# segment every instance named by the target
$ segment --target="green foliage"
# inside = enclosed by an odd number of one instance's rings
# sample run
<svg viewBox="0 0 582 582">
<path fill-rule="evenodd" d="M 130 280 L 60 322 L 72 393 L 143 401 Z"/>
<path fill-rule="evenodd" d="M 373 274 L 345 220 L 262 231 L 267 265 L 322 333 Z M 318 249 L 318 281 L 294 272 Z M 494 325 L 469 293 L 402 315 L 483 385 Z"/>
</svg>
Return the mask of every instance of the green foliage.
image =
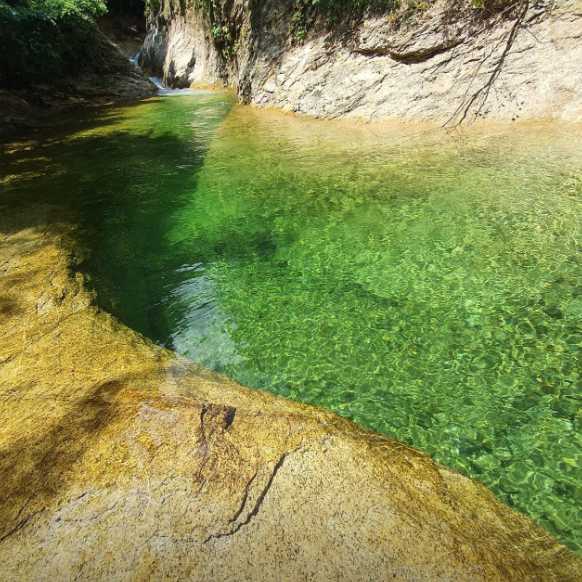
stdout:
<svg viewBox="0 0 582 582">
<path fill-rule="evenodd" d="M 300 42 L 304 40 L 308 31 L 318 19 L 328 27 L 336 26 L 343 21 L 357 20 L 367 13 L 383 14 L 393 22 L 398 23 L 411 18 L 418 14 L 427 11 L 436 0 L 293 0 L 293 11 L 291 19 L 291 32 L 294 39 Z M 497 13 L 518 4 L 521 0 L 447 0 L 449 11 L 457 11 L 469 6 L 485 14 Z"/>
<path fill-rule="evenodd" d="M 103 42 L 92 18 L 104 13 L 106 6 L 102 0 L 16 0 L 9 1 L 0 0 L 0 87 L 11 88 L 23 87 L 35 83 L 51 83 L 80 73 L 86 69 L 99 70 L 107 65 L 102 58 Z"/>
<path fill-rule="evenodd" d="M 293 38 L 298 41 L 303 41 L 309 29 L 319 17 L 329 26 L 334 26 L 343 19 L 358 19 L 367 11 L 390 13 L 400 6 L 401 0 L 294 0 L 294 6 L 291 21 L 291 30 Z"/>
<path fill-rule="evenodd" d="M 233 36 L 229 27 L 225 24 L 221 25 L 216 23 L 212 25 L 211 30 L 212 37 L 215 43 L 221 52 L 224 58 L 227 59 L 234 55 L 235 51 Z"/>
<path fill-rule="evenodd" d="M 159 12 L 161 5 L 161 0 L 145 0 L 145 10 L 146 14 L 155 14 Z"/>
<path fill-rule="evenodd" d="M 106 3 L 102 0 L 31 0 L 32 5 L 35 10 L 43 11 L 56 17 L 62 17 L 68 15 L 91 16 L 98 16 L 104 14 L 107 10 Z"/>
<path fill-rule="evenodd" d="M 0 5 L 4 4 L 5 6 L 13 8 L 14 11 L 22 13 L 26 12 L 30 15 L 35 15 L 40 18 L 45 17 L 55 19 L 73 15 L 80 16 L 99 16 L 103 14 L 108 10 L 104 0 L 1 0 Z"/>
<path fill-rule="evenodd" d="M 485 13 L 496 13 L 524 4 L 525 0 L 471 0 L 471 6 L 475 9 L 481 11 Z"/>
</svg>

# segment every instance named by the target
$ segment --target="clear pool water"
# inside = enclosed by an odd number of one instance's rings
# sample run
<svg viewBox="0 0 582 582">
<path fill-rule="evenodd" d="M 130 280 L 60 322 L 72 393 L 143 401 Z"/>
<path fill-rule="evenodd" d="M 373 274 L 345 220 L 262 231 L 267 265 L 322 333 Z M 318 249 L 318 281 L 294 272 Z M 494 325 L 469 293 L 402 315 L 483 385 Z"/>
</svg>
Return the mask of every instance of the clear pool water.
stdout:
<svg viewBox="0 0 582 582">
<path fill-rule="evenodd" d="M 245 384 L 329 408 L 370 428 L 411 443 L 445 464 L 484 482 L 502 499 L 528 514 L 572 547 L 580 549 L 582 541 L 580 365 L 582 305 L 581 233 L 582 171 L 582 127 L 557 125 L 501 126 L 451 133 L 420 126 L 362 126 L 302 119 L 235 106 L 226 96 L 204 94 L 157 99 L 66 127 L 34 144 L 5 153 L 5 195 L 12 205 L 49 201 L 72 211 L 78 224 L 78 244 L 87 256 L 81 266 L 95 288 L 99 304 L 145 335 Z"/>
</svg>

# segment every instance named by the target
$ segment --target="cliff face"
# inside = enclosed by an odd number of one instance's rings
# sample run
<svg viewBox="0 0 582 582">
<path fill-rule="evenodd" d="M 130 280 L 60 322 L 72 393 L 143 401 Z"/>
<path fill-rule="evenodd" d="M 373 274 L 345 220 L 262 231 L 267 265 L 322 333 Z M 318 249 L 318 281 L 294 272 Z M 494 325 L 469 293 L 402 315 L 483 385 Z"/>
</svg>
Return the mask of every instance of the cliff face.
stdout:
<svg viewBox="0 0 582 582">
<path fill-rule="evenodd" d="M 294 0 L 266 0 L 259 2 L 240 0 L 219 0 L 204 8 L 199 3 L 185 7 L 170 0 L 161 1 L 159 11 L 148 15 L 148 32 L 140 62 L 174 87 L 196 84 L 224 84 L 234 87 L 242 101 L 323 117 L 351 116 L 372 119 L 396 117 L 432 119 L 453 124 L 465 119 L 488 117 L 499 119 L 552 118 L 582 122 L 582 1 L 560 0 L 551 4 L 523 1 L 489 16 L 461 2 L 451 9 L 450 2 L 440 1 L 414 13 L 368 14 L 358 18 L 344 18 L 331 24 L 313 11 L 300 12 Z"/>
</svg>

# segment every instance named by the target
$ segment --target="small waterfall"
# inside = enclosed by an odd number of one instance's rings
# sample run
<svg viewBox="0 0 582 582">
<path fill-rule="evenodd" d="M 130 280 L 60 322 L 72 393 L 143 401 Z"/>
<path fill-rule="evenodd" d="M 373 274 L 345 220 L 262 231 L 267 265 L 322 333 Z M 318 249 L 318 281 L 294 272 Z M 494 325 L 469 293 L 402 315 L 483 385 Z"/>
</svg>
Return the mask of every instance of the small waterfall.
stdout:
<svg viewBox="0 0 582 582">
<path fill-rule="evenodd" d="M 175 89 L 169 88 L 165 86 L 162 79 L 154 76 L 150 76 L 149 79 L 158 89 L 158 95 L 170 96 L 173 95 L 183 95 L 204 93 L 204 91 L 198 91 L 188 88 L 179 89 Z M 129 59 L 132 64 L 140 69 L 139 63 L 139 59 L 141 52 L 141 48 L 138 52 Z"/>
<path fill-rule="evenodd" d="M 158 88 L 159 92 L 167 91 L 171 91 L 169 89 L 163 85 L 162 78 L 152 76 L 148 79 Z"/>
<path fill-rule="evenodd" d="M 170 96 L 185 95 L 191 95 L 203 93 L 206 91 L 196 90 L 189 88 L 175 89 L 166 87 L 163 83 L 163 81 L 160 77 L 149 77 L 150 81 L 158 88 L 158 95 Z"/>
<path fill-rule="evenodd" d="M 141 54 L 141 48 L 138 52 L 129 59 L 132 64 L 137 67 L 139 67 L 139 58 Z"/>
</svg>

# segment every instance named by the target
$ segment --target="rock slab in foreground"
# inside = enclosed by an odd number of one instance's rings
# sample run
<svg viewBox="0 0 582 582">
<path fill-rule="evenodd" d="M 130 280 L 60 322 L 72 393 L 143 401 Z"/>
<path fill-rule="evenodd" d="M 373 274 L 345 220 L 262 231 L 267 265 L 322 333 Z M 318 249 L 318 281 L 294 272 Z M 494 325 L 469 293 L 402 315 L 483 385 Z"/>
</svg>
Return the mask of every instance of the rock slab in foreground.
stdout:
<svg viewBox="0 0 582 582">
<path fill-rule="evenodd" d="M 206 372 L 151 344 L 93 307 L 80 279 L 71 277 L 66 242 L 67 225 L 47 207 L 19 213 L 0 209 L 0 509 L 0 580 L 140 580 L 144 579 L 259 580 L 577 580 L 582 574 L 580 560 L 530 521 L 497 501 L 484 487 L 433 463 L 428 457 L 400 443 L 364 431 L 333 414 L 246 389 L 226 379 Z"/>
</svg>

